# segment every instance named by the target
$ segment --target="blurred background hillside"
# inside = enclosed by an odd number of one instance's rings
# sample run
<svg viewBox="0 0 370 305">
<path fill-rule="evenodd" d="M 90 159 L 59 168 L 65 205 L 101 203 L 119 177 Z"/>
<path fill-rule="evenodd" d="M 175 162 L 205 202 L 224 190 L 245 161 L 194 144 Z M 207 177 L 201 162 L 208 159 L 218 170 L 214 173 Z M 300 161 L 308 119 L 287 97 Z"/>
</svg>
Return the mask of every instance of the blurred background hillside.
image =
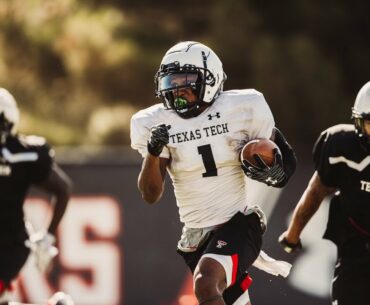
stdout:
<svg viewBox="0 0 370 305">
<path fill-rule="evenodd" d="M 222 60 L 228 77 L 224 89 L 253 88 L 263 92 L 272 109 L 278 126 L 285 132 L 300 156 L 308 155 L 319 132 L 332 124 L 349 121 L 351 106 L 360 87 L 370 79 L 370 1 L 272 1 L 250 0 L 160 1 L 138 0 L 134 1 L 112 0 L 0 0 L 0 85 L 11 91 L 18 101 L 22 116 L 20 132 L 43 135 L 55 146 L 99 145 L 114 146 L 129 144 L 129 120 L 133 112 L 158 102 L 154 96 L 154 75 L 165 52 L 169 47 L 181 40 L 200 41 L 212 47 Z"/>
</svg>

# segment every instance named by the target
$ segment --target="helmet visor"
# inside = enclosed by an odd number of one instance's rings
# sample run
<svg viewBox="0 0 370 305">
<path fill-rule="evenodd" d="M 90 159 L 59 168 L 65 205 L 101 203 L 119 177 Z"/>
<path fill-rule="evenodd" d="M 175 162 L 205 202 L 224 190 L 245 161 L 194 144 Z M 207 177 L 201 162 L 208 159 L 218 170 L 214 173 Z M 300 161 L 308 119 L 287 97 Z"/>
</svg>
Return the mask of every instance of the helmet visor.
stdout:
<svg viewBox="0 0 370 305">
<path fill-rule="evenodd" d="M 173 90 L 178 89 L 190 87 L 194 89 L 196 88 L 196 85 L 198 77 L 198 73 L 194 72 L 194 73 L 185 72 L 187 73 L 178 73 L 168 74 L 163 76 L 159 78 L 158 86 L 158 90 L 161 91 Z"/>
</svg>

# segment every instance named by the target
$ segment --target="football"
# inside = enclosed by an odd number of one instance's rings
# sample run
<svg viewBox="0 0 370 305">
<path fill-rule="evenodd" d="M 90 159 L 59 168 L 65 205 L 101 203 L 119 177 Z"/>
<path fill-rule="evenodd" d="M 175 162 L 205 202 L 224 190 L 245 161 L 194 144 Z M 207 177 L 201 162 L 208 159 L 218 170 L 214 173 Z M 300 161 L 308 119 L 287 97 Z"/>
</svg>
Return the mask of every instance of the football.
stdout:
<svg viewBox="0 0 370 305">
<path fill-rule="evenodd" d="M 241 160 L 246 160 L 253 165 L 258 166 L 253 156 L 255 154 L 260 156 L 267 166 L 273 166 L 275 159 L 274 153 L 274 149 L 277 149 L 279 153 L 280 151 L 278 147 L 272 140 L 262 138 L 260 139 L 255 139 L 250 141 L 243 146 L 241 153 Z"/>
</svg>

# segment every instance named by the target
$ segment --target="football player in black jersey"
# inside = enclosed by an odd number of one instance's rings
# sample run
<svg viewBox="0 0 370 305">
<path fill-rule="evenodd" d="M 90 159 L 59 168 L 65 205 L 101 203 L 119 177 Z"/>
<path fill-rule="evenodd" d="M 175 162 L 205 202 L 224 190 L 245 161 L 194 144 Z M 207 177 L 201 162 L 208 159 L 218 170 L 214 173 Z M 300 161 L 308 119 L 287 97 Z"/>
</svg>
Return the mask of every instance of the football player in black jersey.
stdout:
<svg viewBox="0 0 370 305">
<path fill-rule="evenodd" d="M 325 196 L 335 194 L 331 200 L 327 227 L 324 237 L 334 242 L 338 249 L 337 260 L 332 288 L 332 294 L 333 304 L 344 305 L 365 305 L 370 303 L 370 82 L 367 82 L 358 93 L 352 112 L 353 125 L 342 124 L 334 126 L 322 132 L 314 147 L 313 153 L 316 170 L 294 211 L 293 217 L 286 232 L 280 236 L 279 241 L 287 252 L 291 252 L 301 247 L 300 238 L 301 232 L 308 222 L 318 209 Z"/>
<path fill-rule="evenodd" d="M 65 173 L 58 167 L 53 158 L 53 152 L 42 138 L 34 136 L 26 136 L 15 133 L 19 118 L 19 114 L 16 102 L 12 95 L 5 88 L 0 88 L 0 208 L 0 304 L 7 304 L 7 296 L 11 285 L 11 281 L 15 279 L 25 262 L 31 249 L 36 256 L 37 268 L 45 270 L 51 257 L 55 256 L 57 250 L 53 245 L 55 241 L 54 235 L 65 211 L 70 196 L 71 182 Z M 52 196 L 54 203 L 54 207 L 50 223 L 46 232 L 38 232 L 30 236 L 27 231 L 24 217 L 23 206 L 28 190 L 32 185 Z"/>
</svg>

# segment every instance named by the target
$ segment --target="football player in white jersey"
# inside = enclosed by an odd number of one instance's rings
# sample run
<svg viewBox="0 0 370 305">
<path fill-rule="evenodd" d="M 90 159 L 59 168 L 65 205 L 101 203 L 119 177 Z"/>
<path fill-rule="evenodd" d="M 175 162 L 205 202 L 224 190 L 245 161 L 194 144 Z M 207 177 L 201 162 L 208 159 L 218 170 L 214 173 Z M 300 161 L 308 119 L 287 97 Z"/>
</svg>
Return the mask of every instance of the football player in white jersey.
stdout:
<svg viewBox="0 0 370 305">
<path fill-rule="evenodd" d="M 140 152 L 144 159 L 138 182 L 138 186 L 144 200 L 151 204 L 160 200 L 164 189 L 164 178 L 167 170 L 172 180 L 181 220 L 184 224 L 183 233 L 178 244 L 178 250 L 193 273 L 195 294 L 200 304 L 212 305 L 229 304 L 249 304 L 248 288 L 251 282 L 247 269 L 256 259 L 260 253 L 263 233 L 265 229 L 265 217 L 258 207 L 246 207 L 246 191 L 244 173 L 251 178 L 276 187 L 284 186 L 294 171 L 296 160 L 292 149 L 283 136 L 274 126 L 273 116 L 262 94 L 254 89 L 223 91 L 223 85 L 226 79 L 220 59 L 209 47 L 197 42 L 188 41 L 179 43 L 168 50 L 155 77 L 156 83 L 156 95 L 164 102 L 138 112 L 131 119 L 131 135 L 132 147 Z M 274 166 L 268 167 L 262 161 L 258 167 L 247 164 L 242 165 L 239 158 L 240 150 L 245 143 L 256 138 L 274 138 L 282 153 L 276 152 Z"/>
</svg>

